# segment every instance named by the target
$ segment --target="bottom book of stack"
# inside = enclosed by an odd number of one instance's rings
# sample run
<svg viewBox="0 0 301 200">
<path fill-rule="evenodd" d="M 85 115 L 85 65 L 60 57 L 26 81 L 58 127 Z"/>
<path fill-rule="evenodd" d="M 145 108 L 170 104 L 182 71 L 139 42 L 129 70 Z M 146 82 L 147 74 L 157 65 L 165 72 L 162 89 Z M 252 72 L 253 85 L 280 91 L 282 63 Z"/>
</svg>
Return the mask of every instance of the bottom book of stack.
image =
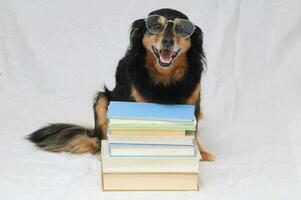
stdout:
<svg viewBox="0 0 301 200">
<path fill-rule="evenodd" d="M 171 157 L 140 157 L 132 156 L 134 157 L 120 156 L 111 156 L 108 142 L 106 140 L 102 140 L 101 160 L 102 166 L 102 186 L 104 191 L 178 191 L 189 191 L 198 190 L 198 175 L 199 171 L 198 166 L 200 158 L 200 154 L 195 144 L 195 156 Z"/>
</svg>

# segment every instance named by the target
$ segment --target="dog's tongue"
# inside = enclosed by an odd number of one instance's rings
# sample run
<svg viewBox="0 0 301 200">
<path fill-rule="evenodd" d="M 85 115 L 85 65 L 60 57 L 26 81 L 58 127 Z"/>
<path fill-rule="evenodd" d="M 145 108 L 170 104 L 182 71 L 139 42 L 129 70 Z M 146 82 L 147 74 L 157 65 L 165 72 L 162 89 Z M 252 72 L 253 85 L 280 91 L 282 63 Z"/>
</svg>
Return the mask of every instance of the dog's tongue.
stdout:
<svg viewBox="0 0 301 200">
<path fill-rule="evenodd" d="M 164 63 L 170 63 L 172 59 L 172 54 L 173 52 L 169 50 L 161 50 L 160 53 L 160 60 Z"/>
</svg>

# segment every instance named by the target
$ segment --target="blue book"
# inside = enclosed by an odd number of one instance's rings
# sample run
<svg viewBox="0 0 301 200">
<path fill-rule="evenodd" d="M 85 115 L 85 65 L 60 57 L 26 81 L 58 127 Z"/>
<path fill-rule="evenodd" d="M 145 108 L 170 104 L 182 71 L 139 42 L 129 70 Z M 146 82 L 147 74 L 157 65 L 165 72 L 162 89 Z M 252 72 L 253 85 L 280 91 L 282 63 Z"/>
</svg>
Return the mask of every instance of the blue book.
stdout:
<svg viewBox="0 0 301 200">
<path fill-rule="evenodd" d="M 122 119 L 139 120 L 162 121 L 183 121 L 190 122 L 194 121 L 194 109 L 195 109 L 194 105 L 167 104 L 145 103 L 129 102 L 111 101 L 109 105 L 107 115 L 109 119 Z"/>
</svg>

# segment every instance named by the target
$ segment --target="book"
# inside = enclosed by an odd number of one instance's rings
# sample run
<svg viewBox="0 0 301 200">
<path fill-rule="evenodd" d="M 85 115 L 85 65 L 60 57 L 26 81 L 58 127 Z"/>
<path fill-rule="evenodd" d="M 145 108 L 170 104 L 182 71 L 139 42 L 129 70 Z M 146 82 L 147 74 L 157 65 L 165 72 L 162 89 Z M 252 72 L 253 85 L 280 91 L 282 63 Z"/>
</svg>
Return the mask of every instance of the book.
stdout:
<svg viewBox="0 0 301 200">
<path fill-rule="evenodd" d="M 136 130 L 138 129 L 134 130 L 128 129 L 129 130 L 121 129 L 110 129 L 108 136 L 151 136 L 149 137 L 154 136 L 160 137 L 158 136 L 167 137 L 173 137 L 171 136 L 178 137 L 183 137 L 186 135 L 186 131 L 184 130 Z"/>
<path fill-rule="evenodd" d="M 110 119 L 110 125 L 125 125 L 131 124 L 131 125 L 135 124 L 152 125 L 172 125 L 170 126 L 179 125 L 195 125 L 195 118 L 191 121 L 167 121 L 153 120 L 135 119 L 116 119 L 112 118 L 114 119 Z"/>
<path fill-rule="evenodd" d="M 160 157 L 165 156 L 195 156 L 195 145 L 159 145 L 139 144 L 110 144 L 109 147 L 110 155 L 113 156 L 156 156 Z"/>
<path fill-rule="evenodd" d="M 111 101 L 109 105 L 108 110 L 107 117 L 110 119 L 133 119 L 137 120 L 141 119 L 146 120 L 172 121 L 194 121 L 194 113 L 195 105 L 181 105 L 177 104 L 171 105 L 151 103 L 126 102 L 115 101 Z"/>
<path fill-rule="evenodd" d="M 183 130 L 181 131 L 190 130 L 195 130 L 197 124 L 195 118 L 191 121 L 187 122 L 181 122 L 173 121 L 175 122 L 160 121 L 142 120 L 138 120 L 118 119 L 109 119 L 108 127 L 112 130 L 163 130 L 167 131 L 176 130 Z"/>
<path fill-rule="evenodd" d="M 102 172 L 107 173 L 198 173 L 199 169 L 198 168 L 201 157 L 197 145 L 195 146 L 196 154 L 195 156 L 181 157 L 128 157 L 130 156 L 116 157 L 110 156 L 108 143 L 106 140 L 102 140 L 101 151 Z"/>
<path fill-rule="evenodd" d="M 196 130 L 196 126 L 194 125 L 147 125 L 139 124 L 131 125 L 133 124 L 115 125 L 111 125 L 110 122 L 108 126 L 110 130 L 164 130 L 168 131 L 175 130 Z"/>
<path fill-rule="evenodd" d="M 102 173 L 102 186 L 104 191 L 163 191 L 175 191 L 173 190 L 191 191 L 198 190 L 198 173 Z"/>
<path fill-rule="evenodd" d="M 183 134 L 179 134 L 175 135 L 173 131 L 159 132 L 160 134 L 159 133 L 155 131 L 146 131 L 148 132 L 142 131 L 122 131 L 121 130 L 122 134 L 117 134 L 115 133 L 111 130 L 107 135 L 107 139 L 110 144 L 114 144 L 112 143 L 119 144 L 159 144 L 164 145 L 162 144 L 173 145 L 194 145 L 194 132 L 192 131 L 186 131 L 188 132 Z"/>
<path fill-rule="evenodd" d="M 167 105 L 151 103 L 121 102 L 111 101 L 109 106 L 107 115 L 108 119 L 108 129 L 107 136 L 108 140 L 102 140 L 101 149 L 102 181 L 103 191 L 160 190 L 198 190 L 198 175 L 199 171 L 198 166 L 201 157 L 194 138 L 197 123 L 194 114 L 195 105 Z"/>
</svg>

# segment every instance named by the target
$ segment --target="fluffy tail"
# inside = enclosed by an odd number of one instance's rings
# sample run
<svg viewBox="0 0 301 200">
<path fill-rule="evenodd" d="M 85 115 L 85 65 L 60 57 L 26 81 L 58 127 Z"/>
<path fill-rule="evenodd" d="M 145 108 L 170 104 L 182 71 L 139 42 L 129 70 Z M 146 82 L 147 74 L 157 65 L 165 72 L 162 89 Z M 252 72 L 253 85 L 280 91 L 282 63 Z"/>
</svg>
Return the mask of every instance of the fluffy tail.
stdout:
<svg viewBox="0 0 301 200">
<path fill-rule="evenodd" d="M 91 129 L 84 128 L 76 125 L 66 124 L 50 124 L 50 125 L 42 128 L 32 133 L 28 137 L 28 139 L 42 149 L 53 152 L 62 152 L 81 153 L 85 153 L 89 152 L 92 153 L 96 153 L 100 151 L 100 143 L 98 139 L 93 136 L 95 132 Z"/>
</svg>

